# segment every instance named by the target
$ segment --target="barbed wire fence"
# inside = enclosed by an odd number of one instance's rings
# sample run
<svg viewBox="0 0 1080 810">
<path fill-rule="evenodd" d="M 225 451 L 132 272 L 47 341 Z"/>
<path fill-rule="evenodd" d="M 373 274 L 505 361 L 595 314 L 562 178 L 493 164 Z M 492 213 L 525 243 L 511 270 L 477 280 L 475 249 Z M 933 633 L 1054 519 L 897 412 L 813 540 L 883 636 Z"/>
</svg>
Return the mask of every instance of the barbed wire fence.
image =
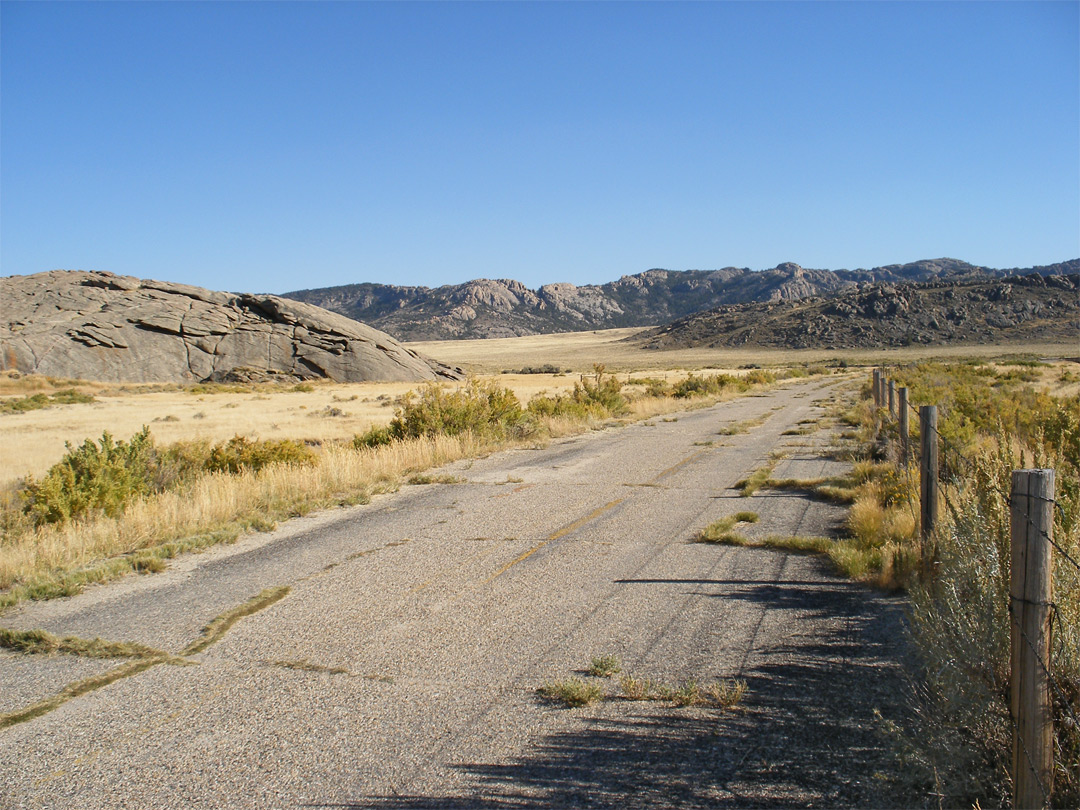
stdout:
<svg viewBox="0 0 1080 810">
<path fill-rule="evenodd" d="M 1012 470 L 1012 491 L 993 488 L 1009 508 L 1012 550 L 1010 590 L 1007 607 L 1011 629 L 1011 678 L 1008 711 L 1013 740 L 1012 776 L 1014 808 L 1049 807 L 1052 799 L 1056 737 L 1053 732 L 1055 705 L 1063 723 L 1080 734 L 1080 720 L 1064 685 L 1054 675 L 1051 658 L 1055 619 L 1059 616 L 1058 605 L 1051 599 L 1054 555 L 1080 574 L 1080 562 L 1053 537 L 1054 509 L 1061 513 L 1061 506 L 1054 496 L 1054 471 L 1048 469 Z M 962 481 L 974 475 L 976 465 L 937 426 L 937 405 L 917 405 L 908 399 L 908 389 L 888 377 L 884 368 L 874 370 L 871 389 L 879 425 L 889 419 L 899 422 L 900 463 L 906 467 L 914 449 L 906 432 L 909 420 L 900 416 L 899 409 L 905 405 L 920 418 L 920 527 L 924 550 L 924 575 L 932 577 L 938 505 L 938 495 L 957 526 L 961 521 L 961 507 L 956 502 Z M 1060 762 L 1066 754 L 1060 750 L 1056 753 Z"/>
</svg>

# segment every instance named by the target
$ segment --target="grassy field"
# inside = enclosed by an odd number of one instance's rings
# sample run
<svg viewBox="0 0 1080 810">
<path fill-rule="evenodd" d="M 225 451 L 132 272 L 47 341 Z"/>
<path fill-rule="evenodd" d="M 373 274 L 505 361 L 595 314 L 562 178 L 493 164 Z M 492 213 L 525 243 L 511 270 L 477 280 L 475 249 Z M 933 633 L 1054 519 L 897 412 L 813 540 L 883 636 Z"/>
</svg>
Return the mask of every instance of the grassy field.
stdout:
<svg viewBox="0 0 1080 810">
<path fill-rule="evenodd" d="M 0 401 L 19 399 L 32 393 L 74 389 L 94 396 L 94 402 L 49 407 L 21 412 L 0 414 L 0 488 L 11 485 L 17 478 L 43 473 L 63 456 L 66 442 L 77 445 L 87 438 L 99 438 L 104 430 L 124 440 L 148 425 L 158 443 L 166 444 L 182 440 L 220 441 L 238 435 L 266 439 L 295 439 L 311 443 L 350 439 L 373 425 L 386 425 L 393 416 L 396 398 L 419 387 L 414 383 L 305 384 L 298 390 L 286 387 L 264 386 L 232 391 L 228 387 L 135 385 L 113 386 L 77 381 L 48 382 L 39 378 L 14 379 L 9 375 L 0 375 Z M 581 379 L 580 373 L 499 375 L 493 379 L 512 390 L 524 404 L 538 394 L 565 392 Z M 647 375 L 671 381 L 686 376 L 685 372 L 658 370 Z"/>
<path fill-rule="evenodd" d="M 385 425 L 393 417 L 395 399 L 417 386 L 410 383 L 311 384 L 293 388 L 269 386 L 253 387 L 150 385 L 120 385 L 0 375 L 0 402 L 72 388 L 93 396 L 95 401 L 0 415 L 0 490 L 27 475 L 40 475 L 63 456 L 66 441 L 76 445 L 107 430 L 117 438 L 126 439 L 146 425 L 160 444 L 190 439 L 220 441 L 236 435 L 267 439 L 295 439 L 312 443 L 349 439 L 375 425 Z M 1077 353 L 1077 347 L 1058 344 L 952 347 L 838 353 L 812 350 L 643 350 L 623 340 L 641 331 L 638 328 L 502 339 L 411 343 L 415 349 L 480 376 L 497 375 L 499 384 L 511 389 L 524 404 L 541 392 L 565 392 L 598 362 L 619 373 L 622 380 L 650 377 L 671 381 L 685 376 L 688 369 L 701 373 L 724 371 L 737 374 L 747 366 L 778 367 L 824 363 L 850 365 L 899 364 L 928 359 L 1068 357 Z M 1070 385 L 1061 381 L 1061 371 L 1077 365 L 1061 361 L 1041 370 L 1047 386 L 1060 393 Z M 551 364 L 565 372 L 558 374 L 509 374 L 501 372 Z M 1071 390 L 1080 390 L 1080 376 Z"/>
<path fill-rule="evenodd" d="M 844 361 L 851 365 L 895 365 L 930 359 L 953 360 L 968 358 L 1026 357 L 1031 358 L 1078 358 L 1080 348 L 1074 343 L 1036 343 L 1008 345 L 974 345 L 855 350 L 787 350 L 750 348 L 645 350 L 626 340 L 647 330 L 638 328 L 595 331 L 496 339 L 417 342 L 406 344 L 411 348 L 443 362 L 477 373 L 498 373 L 547 363 L 576 371 L 589 371 L 594 363 L 603 362 L 610 371 L 638 371 L 646 369 L 676 369 L 739 368 L 747 365 L 784 366 Z"/>
</svg>

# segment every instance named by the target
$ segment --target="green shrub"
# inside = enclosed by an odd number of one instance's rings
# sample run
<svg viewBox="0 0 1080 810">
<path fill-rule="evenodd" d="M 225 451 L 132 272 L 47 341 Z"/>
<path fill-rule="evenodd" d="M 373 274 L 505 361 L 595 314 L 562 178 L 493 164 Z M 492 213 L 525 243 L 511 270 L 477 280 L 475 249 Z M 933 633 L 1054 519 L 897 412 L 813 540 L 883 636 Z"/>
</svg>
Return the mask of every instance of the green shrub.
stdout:
<svg viewBox="0 0 1080 810">
<path fill-rule="evenodd" d="M 116 440 L 106 431 L 99 442 L 88 439 L 78 449 L 67 444 L 67 453 L 40 481 L 30 478 L 20 492 L 24 511 L 37 525 L 69 521 L 89 512 L 100 510 L 109 516 L 117 516 L 133 498 L 174 488 L 203 471 L 221 471 L 236 473 L 243 469 L 257 470 L 271 463 L 307 464 L 315 461 L 314 451 L 298 442 L 290 440 L 253 441 L 239 436 L 211 447 L 208 442 L 180 442 L 163 449 L 156 448 L 148 428 L 144 428 L 128 441 Z"/>
<path fill-rule="evenodd" d="M 51 394 L 39 393 L 16 399 L 0 401 L 0 413 L 17 413 L 50 407 L 51 405 L 88 403 L 96 401 L 93 396 L 79 392 L 74 389 L 64 389 Z"/>
<path fill-rule="evenodd" d="M 775 383 L 777 378 L 775 374 L 764 370 L 759 369 L 751 371 L 741 378 L 746 385 L 762 385 Z"/>
<path fill-rule="evenodd" d="M 592 413 L 587 405 L 578 401 L 570 395 L 537 395 L 529 402 L 528 409 L 529 413 L 535 416 L 550 417 L 563 417 L 577 419 L 585 419 Z M 598 414 L 603 417 L 608 414 Z"/>
<path fill-rule="evenodd" d="M 604 377 L 604 364 L 595 364 L 595 381 L 590 381 L 584 378 L 575 385 L 572 395 L 573 400 L 591 409 L 597 406 L 606 415 L 618 415 L 626 412 L 628 408 L 626 400 L 621 393 L 622 384 L 615 376 Z"/>
<path fill-rule="evenodd" d="M 376 447 L 390 444 L 395 438 L 394 432 L 390 426 L 384 426 L 372 425 L 365 433 L 355 436 L 353 440 L 353 444 L 356 449 L 367 447 Z"/>
<path fill-rule="evenodd" d="M 197 474 L 205 470 L 211 450 L 211 444 L 205 440 L 177 442 L 165 448 L 157 448 L 156 469 L 154 474 L 153 489 L 158 492 L 171 489 L 192 478 Z"/>
<path fill-rule="evenodd" d="M 310 448 L 294 440 L 252 440 L 238 435 L 227 441 L 214 446 L 210 451 L 204 466 L 207 471 L 237 473 L 245 469 L 255 471 L 271 464 L 311 464 L 315 462 L 315 454 Z"/>
<path fill-rule="evenodd" d="M 462 388 L 450 392 L 435 382 L 422 387 L 419 393 L 410 392 L 401 398 L 394 417 L 387 427 L 375 426 L 352 440 L 355 447 L 375 447 L 402 439 L 471 433 L 482 438 L 500 439 L 526 435 L 531 429 L 527 415 L 513 392 L 492 382 L 484 382 L 472 379 Z"/>
<path fill-rule="evenodd" d="M 738 378 L 731 375 L 722 373 L 709 376 L 697 376 L 691 373 L 684 379 L 674 384 L 671 396 L 678 398 L 687 398 L 697 396 L 717 395 L 727 388 L 732 388 L 736 390 L 744 390 L 748 387 Z"/>
<path fill-rule="evenodd" d="M 89 439 L 76 449 L 68 442 L 66 455 L 39 480 L 29 479 L 23 491 L 24 510 L 39 524 L 67 521 L 93 510 L 101 510 L 111 517 L 118 514 L 129 500 L 152 491 L 156 467 L 156 454 L 148 427 L 144 428 L 129 441 L 116 441 L 105 431 L 99 444 Z"/>
<path fill-rule="evenodd" d="M 593 380 L 583 378 L 575 385 L 573 390 L 566 394 L 536 396 L 529 402 L 528 412 L 537 416 L 583 419 L 590 417 L 602 419 L 623 414 L 628 410 L 627 400 L 621 392 L 622 384 L 615 376 L 604 377 L 604 366 L 598 363 L 595 367 L 595 376 Z"/>
</svg>

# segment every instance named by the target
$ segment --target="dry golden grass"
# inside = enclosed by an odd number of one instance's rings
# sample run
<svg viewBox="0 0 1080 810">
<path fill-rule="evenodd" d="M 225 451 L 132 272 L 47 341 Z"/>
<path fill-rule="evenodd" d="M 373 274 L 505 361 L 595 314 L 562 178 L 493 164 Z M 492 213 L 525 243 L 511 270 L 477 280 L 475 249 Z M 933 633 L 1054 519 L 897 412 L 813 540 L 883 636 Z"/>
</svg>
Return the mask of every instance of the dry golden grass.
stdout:
<svg viewBox="0 0 1080 810">
<path fill-rule="evenodd" d="M 603 362 L 610 371 L 638 371 L 646 369 L 731 369 L 753 363 L 764 366 L 818 363 L 842 358 L 851 365 L 893 365 L 931 359 L 993 358 L 1006 357 L 1076 357 L 1080 353 L 1075 343 L 1029 343 L 1009 345 L 985 345 L 910 347 L 891 349 L 814 349 L 796 350 L 752 348 L 720 349 L 701 348 L 689 349 L 647 350 L 624 340 L 648 330 L 638 328 L 617 329 L 512 338 L 415 342 L 407 344 L 411 348 L 436 359 L 478 373 L 494 373 L 547 363 L 578 372 L 588 372 L 596 362 Z"/>
<path fill-rule="evenodd" d="M 239 393 L 193 393 L 184 389 L 164 391 L 134 387 L 96 389 L 94 403 L 61 406 L 0 416 L 0 486 L 28 474 L 41 475 L 64 455 L 66 441 L 79 446 L 86 438 L 99 438 L 104 429 L 124 440 L 148 424 L 156 443 L 163 446 L 180 440 L 203 439 L 217 442 L 237 435 L 268 439 L 294 439 L 319 442 L 348 439 L 374 425 L 387 424 L 394 414 L 393 401 L 418 385 L 414 383 L 362 383 L 358 384 L 317 384 L 312 391 L 292 391 L 271 387 Z M 551 391 L 571 388 L 578 376 L 519 380 L 509 376 L 498 379 L 526 399 L 544 387 Z M 36 386 L 40 378 L 24 378 L 29 386 Z"/>
<path fill-rule="evenodd" d="M 66 441 L 76 446 L 89 438 L 98 439 L 106 429 L 116 438 L 127 440 L 144 426 L 149 426 L 156 444 L 165 445 L 182 440 L 222 441 L 237 435 L 265 439 L 292 439 L 318 443 L 349 439 L 375 425 L 386 425 L 394 415 L 394 400 L 419 386 L 415 383 L 318 383 L 303 392 L 269 385 L 242 392 L 193 393 L 190 387 L 151 385 L 116 386 L 65 381 L 61 384 L 38 377 L 13 378 L 0 374 L 1 391 L 12 397 L 72 387 L 95 395 L 95 402 L 0 415 L 0 489 L 11 487 L 18 479 L 29 475 L 40 476 L 64 456 Z M 500 385 L 512 389 L 524 405 L 538 394 L 565 392 L 581 379 L 581 374 L 501 374 L 492 378 Z M 644 418 L 673 409 L 670 398 L 642 398 L 631 405 L 631 417 Z M 561 426 L 552 422 L 551 436 L 560 436 L 581 429 L 575 422 Z M 685 377 L 686 372 L 663 370 L 646 375 L 672 381 Z"/>
<path fill-rule="evenodd" d="M 483 452 L 486 448 L 468 436 L 440 437 L 399 442 L 375 449 L 354 450 L 350 445 L 330 445 L 324 448 L 318 464 L 308 466 L 278 465 L 238 474 L 215 473 L 199 477 L 188 486 L 132 503 L 116 518 L 100 516 L 64 524 L 45 525 L 0 546 L 0 590 L 12 589 L 12 602 L 35 593 L 52 593 L 66 583 L 76 588 L 88 582 L 105 580 L 132 570 L 154 570 L 135 565 L 141 550 L 161 550 L 165 557 L 174 556 L 170 543 L 218 531 L 243 522 L 258 521 L 260 525 L 322 506 L 361 501 L 376 492 L 394 490 L 405 474 Z M 102 570 L 101 561 L 110 561 Z"/>
</svg>

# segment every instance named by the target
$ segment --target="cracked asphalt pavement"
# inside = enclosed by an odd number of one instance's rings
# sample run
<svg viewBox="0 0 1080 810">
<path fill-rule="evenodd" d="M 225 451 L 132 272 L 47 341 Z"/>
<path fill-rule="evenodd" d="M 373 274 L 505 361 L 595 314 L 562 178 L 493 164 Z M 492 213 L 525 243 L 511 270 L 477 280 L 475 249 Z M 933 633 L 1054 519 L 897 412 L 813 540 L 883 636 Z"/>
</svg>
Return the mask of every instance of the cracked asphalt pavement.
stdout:
<svg viewBox="0 0 1080 810">
<path fill-rule="evenodd" d="M 188 659 L 198 666 L 159 664 L 86 692 L 31 720 L 0 730 L 0 808 L 605 807 L 887 806 L 898 802 L 885 789 L 895 767 L 877 723 L 892 715 L 903 683 L 900 600 L 834 577 L 821 557 L 693 542 L 705 525 L 738 511 L 755 510 L 761 521 L 739 528 L 746 534 L 826 534 L 837 530 L 843 510 L 792 491 L 767 491 L 743 499 L 733 485 L 780 453 L 777 477 L 818 477 L 845 469 L 822 451 L 835 440 L 831 427 L 812 427 L 835 395 L 833 380 L 801 382 L 704 408 L 444 467 L 463 483 L 410 486 L 365 505 L 294 519 L 275 531 L 175 561 L 168 571 L 94 588 L 71 599 L 25 604 L 0 616 L 3 627 L 138 642 L 174 655 L 182 652 L 211 620 L 269 588 L 289 587 L 287 595 L 237 621 L 223 637 Z M 727 710 L 622 700 L 617 677 L 598 679 L 606 698 L 573 710 L 544 701 L 536 692 L 545 683 L 582 676 L 593 656 L 618 655 L 624 674 L 672 684 L 739 678 L 749 686 L 741 705 Z M 0 653 L 0 712 L 17 711 L 86 678 L 115 671 L 123 661 Z M 765 417 L 744 433 L 721 435 L 724 427 Z"/>
</svg>

